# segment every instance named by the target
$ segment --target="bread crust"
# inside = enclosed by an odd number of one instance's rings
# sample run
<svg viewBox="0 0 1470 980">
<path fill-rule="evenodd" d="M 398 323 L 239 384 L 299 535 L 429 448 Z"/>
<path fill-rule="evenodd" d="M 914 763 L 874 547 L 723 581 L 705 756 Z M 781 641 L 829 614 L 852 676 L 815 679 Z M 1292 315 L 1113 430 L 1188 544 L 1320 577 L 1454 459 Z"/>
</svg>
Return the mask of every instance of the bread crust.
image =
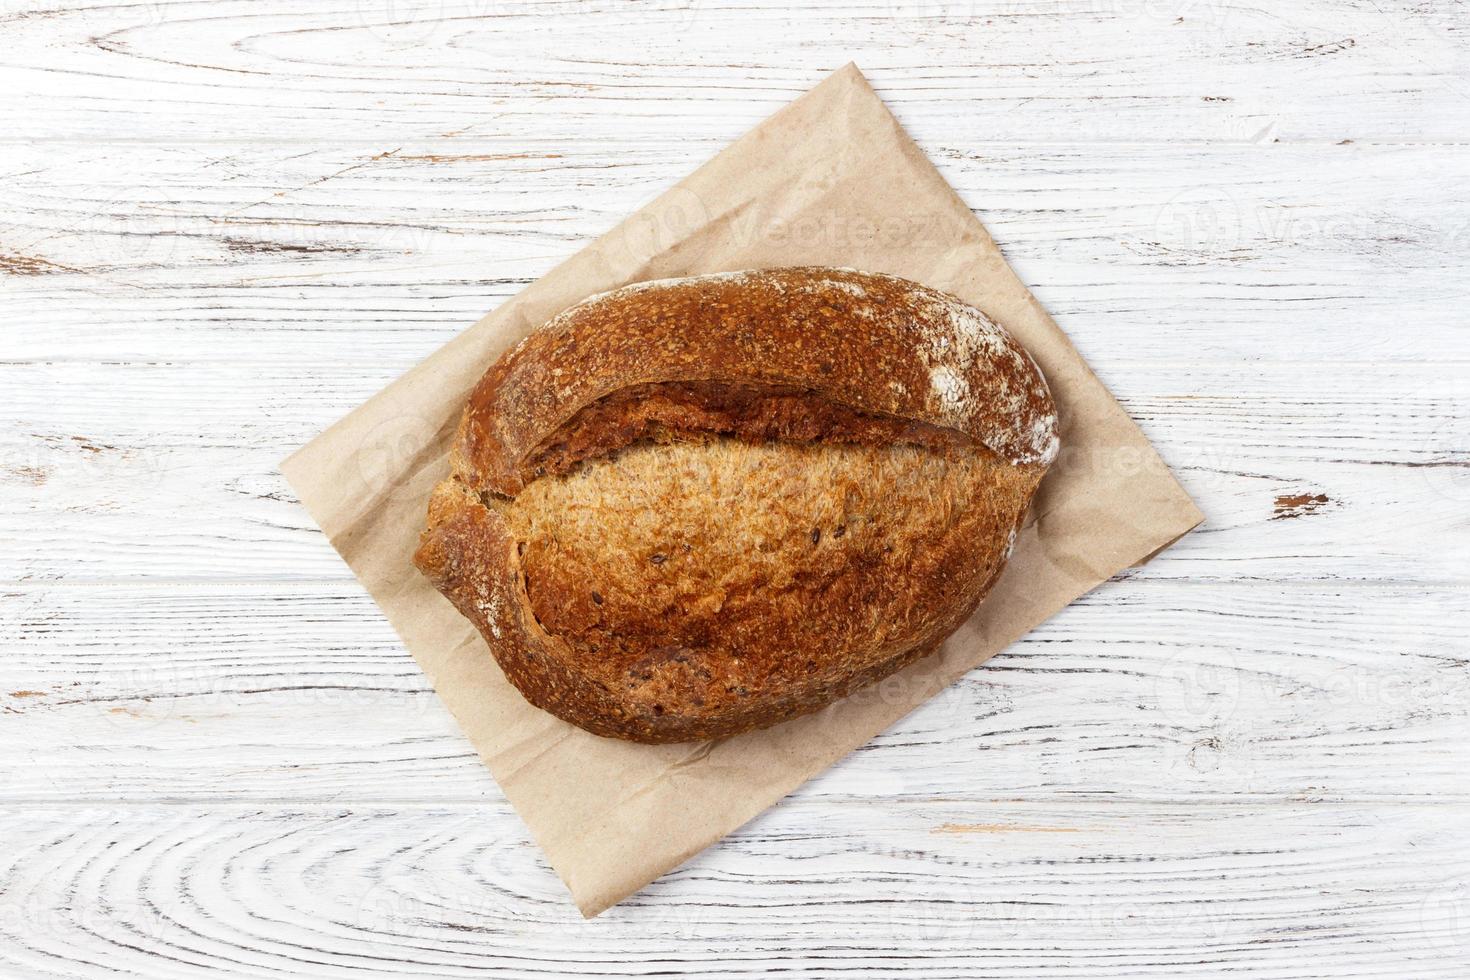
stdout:
<svg viewBox="0 0 1470 980">
<path fill-rule="evenodd" d="M 1055 409 L 1039 369 L 1003 330 L 952 297 L 889 276 L 804 267 L 640 284 L 585 301 L 555 318 L 491 367 L 467 404 L 448 478 L 434 492 L 416 564 L 481 632 L 508 678 L 530 702 L 596 734 L 653 743 L 706 739 L 763 727 L 821 708 L 927 654 L 971 614 L 1002 570 L 1032 495 L 1057 449 Z"/>
<path fill-rule="evenodd" d="M 658 589 L 654 567 L 645 576 L 608 574 L 604 569 L 537 567 L 498 501 L 487 503 L 456 480 L 443 481 L 435 493 L 430 525 L 415 561 L 485 638 L 505 674 L 529 702 L 596 734 L 645 742 L 675 742 L 720 737 L 770 725 L 814 711 L 904 667 L 935 647 L 965 620 L 1002 571 L 1024 511 L 1013 502 L 1027 497 L 1042 472 L 1035 466 L 1015 468 L 1000 463 L 1008 486 L 917 548 L 912 543 L 864 549 L 859 560 L 841 560 L 819 588 L 774 588 L 767 580 L 762 594 L 745 596 L 759 611 L 754 634 L 744 633 L 735 658 L 724 634 L 703 643 L 630 623 L 617 634 L 635 639 L 633 654 L 621 656 L 568 641 L 551 623 L 573 636 L 597 596 L 608 606 L 633 588 L 635 601 Z M 682 617 L 700 629 L 699 600 L 680 604 Z M 655 618 L 666 613 L 662 602 L 645 609 Z M 805 615 L 781 615 L 781 606 L 803 610 Z M 811 576 L 821 565 L 813 562 L 797 578 Z M 866 622 L 877 611 L 885 614 L 879 625 Z"/>
<path fill-rule="evenodd" d="M 1058 450 L 1054 404 L 1042 375 L 1024 349 L 987 316 L 954 297 L 901 278 L 846 269 L 795 267 L 638 283 L 589 298 L 559 314 L 497 361 L 474 389 L 462 421 L 452 466 L 468 485 L 512 496 L 537 474 L 525 470 L 527 460 L 583 409 L 621 390 L 647 383 L 712 381 L 806 391 L 851 413 L 909 421 L 961 433 L 1014 463 L 1049 463 Z"/>
</svg>

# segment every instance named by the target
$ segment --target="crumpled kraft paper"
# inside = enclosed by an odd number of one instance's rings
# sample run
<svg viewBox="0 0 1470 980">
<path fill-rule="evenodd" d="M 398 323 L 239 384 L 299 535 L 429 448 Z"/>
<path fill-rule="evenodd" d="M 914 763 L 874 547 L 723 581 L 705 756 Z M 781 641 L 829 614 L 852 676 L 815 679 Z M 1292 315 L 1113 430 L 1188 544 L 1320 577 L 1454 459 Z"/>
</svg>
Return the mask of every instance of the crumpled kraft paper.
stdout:
<svg viewBox="0 0 1470 980">
<path fill-rule="evenodd" d="M 282 470 L 308 510 L 392 622 L 585 915 L 596 915 L 746 822 L 1075 599 L 1121 570 L 1145 561 L 1201 521 L 1200 513 L 1140 432 L 1007 264 L 985 229 L 893 118 L 856 67 L 848 65 L 764 122 L 676 186 L 482 320 L 283 462 Z M 478 633 L 411 565 L 431 488 L 446 474 L 449 444 L 468 393 L 489 364 L 539 323 L 590 294 L 646 279 L 785 265 L 833 265 L 900 275 L 955 294 L 989 313 L 1023 343 L 1044 371 L 1059 407 L 1063 452 L 1039 491 L 1008 568 L 978 612 L 932 657 L 821 712 L 770 729 L 710 743 L 648 746 L 595 737 L 532 707 L 505 680 Z"/>
</svg>

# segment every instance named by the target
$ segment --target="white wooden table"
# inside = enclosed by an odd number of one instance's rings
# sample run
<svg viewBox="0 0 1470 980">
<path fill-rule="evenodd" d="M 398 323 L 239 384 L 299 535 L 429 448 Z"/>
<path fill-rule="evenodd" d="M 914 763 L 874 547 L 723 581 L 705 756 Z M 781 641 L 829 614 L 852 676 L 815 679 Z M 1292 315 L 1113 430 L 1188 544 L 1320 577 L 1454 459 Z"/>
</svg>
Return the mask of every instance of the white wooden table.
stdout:
<svg viewBox="0 0 1470 980">
<path fill-rule="evenodd" d="M 1211 975 L 1465 977 L 1470 970 L 1470 155 L 1470 14 L 1461 3 L 1331 0 L 1259 5 L 1230 0 L 873 0 L 798 12 L 772 0 L 255 0 L 0 0 L 0 977 L 303 978 L 632 975 L 922 977 Z M 284 485 L 277 461 L 481 315 L 847 60 L 857 61 L 1199 500 L 1209 523 L 1152 564 L 1098 590 L 753 824 L 595 921 L 583 922 L 408 655 Z"/>
</svg>

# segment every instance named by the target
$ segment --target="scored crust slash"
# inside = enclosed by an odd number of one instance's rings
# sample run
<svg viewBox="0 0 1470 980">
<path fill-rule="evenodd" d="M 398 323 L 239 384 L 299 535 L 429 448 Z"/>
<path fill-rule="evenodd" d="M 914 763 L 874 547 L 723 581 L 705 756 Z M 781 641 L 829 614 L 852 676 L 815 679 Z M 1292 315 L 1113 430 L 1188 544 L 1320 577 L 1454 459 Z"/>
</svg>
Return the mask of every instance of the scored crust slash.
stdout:
<svg viewBox="0 0 1470 980">
<path fill-rule="evenodd" d="M 652 743 L 705 739 L 768 726 L 818 709 L 932 651 L 972 613 L 1005 566 L 1027 506 L 1058 449 L 1056 410 L 1042 373 L 1012 337 L 982 313 L 947 294 L 895 277 L 842 269 L 785 268 L 639 283 L 590 298 L 553 318 L 491 366 L 468 400 L 451 459 L 451 475 L 434 490 L 416 564 L 484 636 L 508 679 L 535 705 L 596 734 Z"/>
</svg>

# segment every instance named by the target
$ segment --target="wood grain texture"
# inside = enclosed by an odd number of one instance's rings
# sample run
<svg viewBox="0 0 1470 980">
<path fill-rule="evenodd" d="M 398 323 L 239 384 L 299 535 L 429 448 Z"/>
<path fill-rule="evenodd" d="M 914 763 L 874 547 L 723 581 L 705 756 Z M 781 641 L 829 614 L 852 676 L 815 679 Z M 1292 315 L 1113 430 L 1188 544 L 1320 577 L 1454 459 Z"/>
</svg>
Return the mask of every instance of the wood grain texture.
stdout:
<svg viewBox="0 0 1470 980">
<path fill-rule="evenodd" d="M 249 362 L 47 362 L 0 363 L 0 386 L 7 388 L 17 426 L 0 444 L 0 474 L 12 505 L 0 512 L 0 531 L 30 543 L 0 554 L 0 582 L 34 579 L 107 580 L 121 576 L 203 579 L 331 578 L 347 574 L 274 469 L 281 458 L 392 379 L 397 367 L 294 363 L 268 370 Z M 1303 364 L 1115 365 L 1100 371 L 1210 518 L 1205 526 L 1139 573 L 1144 577 L 1265 581 L 1298 580 L 1470 583 L 1470 528 L 1464 517 L 1470 488 L 1466 365 L 1452 361 L 1304 368 Z M 374 434 L 366 461 L 412 451 L 426 423 L 410 418 Z M 1064 451 L 1056 466 L 1136 467 L 1138 459 L 1081 456 Z M 1278 511 L 1278 500 L 1304 494 L 1328 497 L 1309 512 Z M 37 520 L 47 514 L 66 514 L 65 521 Z"/>
<path fill-rule="evenodd" d="M 412 144 L 337 146 L 199 142 L 125 145 L 40 142 L 6 146 L 15 171 L 0 202 L 0 270 L 15 314 L 6 346 L 10 358 L 120 361 L 241 361 L 280 365 L 303 359 L 396 373 L 410 365 L 717 152 L 723 140 L 673 141 L 635 135 L 592 142 L 469 137 Z M 947 178 L 977 210 L 1018 270 L 1096 366 L 1120 362 L 1397 361 L 1470 357 L 1460 309 L 1470 298 L 1470 284 L 1446 272 L 1470 262 L 1470 162 L 1460 146 L 1165 143 L 963 144 L 941 132 L 923 143 Z M 739 224 L 734 234 L 810 236 L 813 230 L 756 221 Z M 885 233 L 926 241 L 923 216 Z"/>
<path fill-rule="evenodd" d="M 856 60 L 920 138 L 941 130 L 960 143 L 1132 138 L 1255 141 L 1369 139 L 1463 140 L 1467 135 L 1464 15 L 1455 5 L 1354 0 L 1303 0 L 1279 11 L 1236 0 L 1008 0 L 944 4 L 922 0 L 864 0 L 796 10 L 778 0 L 661 0 L 650 5 L 603 0 L 341 0 L 303 8 L 286 0 L 172 3 L 105 2 L 74 6 L 52 0 L 11 0 L 5 29 L 13 41 L 0 82 L 17 96 L 0 109 L 0 128 L 46 138 L 111 139 L 136 135 L 173 140 L 218 136 L 316 141 L 507 133 L 588 141 L 628 134 L 729 138 L 806 90 L 816 74 Z"/>
<path fill-rule="evenodd" d="M 802 798 L 1126 798 L 1195 803 L 1204 800 L 1470 801 L 1455 737 L 1470 722 L 1470 642 L 1463 636 L 1470 594 L 1459 588 L 1226 585 L 1131 581 L 1111 584 L 1088 595 L 858 752 L 841 767 L 797 791 Z M 135 584 L 108 586 L 27 586 L 0 597 L 4 647 L 13 651 L 0 697 L 0 780 L 10 801 L 412 801 L 459 803 L 496 797 L 493 783 L 388 627 L 353 583 Z M 1415 758 L 1412 782 L 1401 773 L 1406 752 Z"/>
<path fill-rule="evenodd" d="M 1466 949 L 1463 876 L 1470 871 L 1464 806 L 1064 804 L 935 801 L 843 808 L 793 801 L 761 816 L 724 847 L 712 849 L 597 920 L 581 921 L 570 908 L 513 814 L 502 804 L 468 807 L 26 807 L 0 811 L 0 831 L 28 860 L 0 857 L 10 885 L 0 923 L 0 967 L 11 976 L 44 977 L 113 972 L 159 978 L 229 977 L 762 976 L 791 971 L 814 977 L 901 975 L 968 977 L 1218 976 L 1225 972 L 1280 976 L 1459 978 Z"/>
<path fill-rule="evenodd" d="M 0 2 L 0 645 L 0 977 L 741 976 L 1464 976 L 1470 968 L 1470 805 L 1462 754 L 1470 729 L 1470 388 L 1468 17 L 1457 4 L 1316 0 L 1269 8 L 1228 0 L 1004 0 L 951 4 L 881 0 L 793 8 L 770 0 L 549 0 Z M 407 654 L 274 472 L 280 457 L 847 60 L 857 61 L 1202 504 L 1208 524 L 1155 561 L 1095 591 L 767 814 L 602 918 L 584 924 Z M 924 240 L 923 221 L 886 232 Z M 385 454 L 414 434 L 383 432 Z"/>
</svg>

